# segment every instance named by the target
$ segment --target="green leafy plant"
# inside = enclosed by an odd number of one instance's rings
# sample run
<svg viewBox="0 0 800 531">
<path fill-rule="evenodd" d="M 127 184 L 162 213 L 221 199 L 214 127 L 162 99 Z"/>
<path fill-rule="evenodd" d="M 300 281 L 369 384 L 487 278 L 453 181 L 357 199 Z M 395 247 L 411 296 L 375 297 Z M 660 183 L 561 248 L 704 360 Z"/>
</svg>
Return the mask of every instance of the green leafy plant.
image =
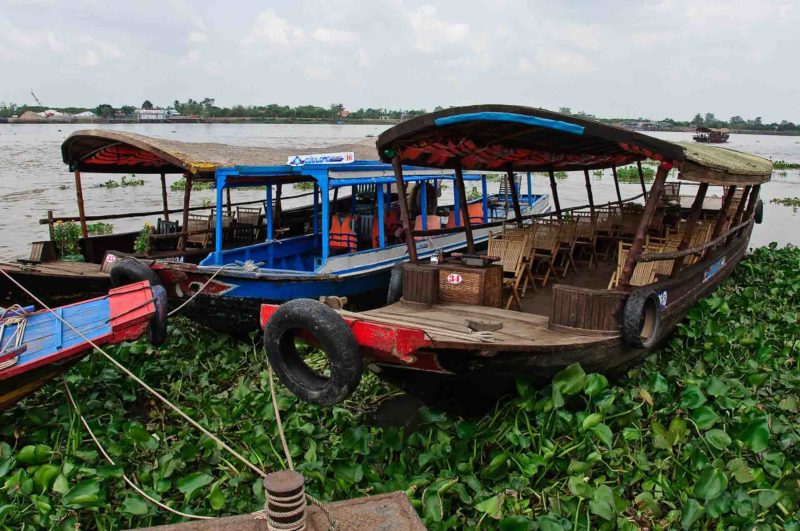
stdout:
<svg viewBox="0 0 800 531">
<path fill-rule="evenodd" d="M 99 222 L 87 224 L 88 233 L 91 235 L 107 235 L 113 233 L 113 224 Z"/>
<path fill-rule="evenodd" d="M 314 182 L 310 181 L 301 181 L 303 182 L 298 182 L 293 184 L 293 186 L 295 190 L 306 191 L 310 191 L 314 189 Z"/>
<path fill-rule="evenodd" d="M 117 181 L 112 179 L 108 180 L 103 183 L 96 184 L 94 187 L 97 188 L 105 188 L 110 189 L 122 187 L 127 187 L 142 186 L 145 184 L 144 179 L 138 179 L 133 175 L 129 178 L 126 176 L 122 176 L 121 180 Z"/>
<path fill-rule="evenodd" d="M 800 163 L 792 163 L 781 160 L 773 161 L 773 168 L 777 170 L 778 169 L 800 169 Z"/>
<path fill-rule="evenodd" d="M 771 200 L 771 203 L 778 204 L 778 205 L 794 207 L 795 208 L 800 207 L 800 198 L 796 197 L 786 197 L 784 198 L 775 198 Z"/>
<path fill-rule="evenodd" d="M 53 226 L 51 238 L 56 245 L 59 251 L 59 255 L 63 257 L 79 254 L 79 248 L 78 244 L 81 234 L 80 224 L 72 222 L 67 222 L 57 221 Z"/>
<path fill-rule="evenodd" d="M 637 166 L 630 165 L 628 166 L 624 166 L 616 169 L 617 177 L 620 183 L 624 183 L 631 184 L 640 182 L 640 178 Z M 645 182 L 651 182 L 654 180 L 655 172 L 651 166 L 643 165 L 642 168 L 642 174 L 644 177 Z"/>
<path fill-rule="evenodd" d="M 204 190 L 208 190 L 213 188 L 213 183 L 208 181 L 192 181 L 192 191 Z M 170 184 L 170 190 L 174 192 L 184 191 L 186 187 L 186 181 L 183 176 Z"/>
<path fill-rule="evenodd" d="M 571 364 L 545 385 L 520 377 L 514 393 L 481 418 L 460 418 L 423 406 L 415 429 L 375 427 L 369 420 L 378 402 L 397 391 L 368 373 L 351 399 L 330 409 L 302 403 L 280 385 L 276 386 L 290 453 L 311 494 L 325 501 L 405 490 L 429 529 L 679 529 L 798 529 L 800 505 L 800 366 L 797 353 L 800 348 L 800 249 L 772 247 L 755 249 L 719 289 L 693 307 L 665 346 L 623 377 L 613 381 Z M 140 498 L 121 478 L 123 472 L 164 503 L 184 511 L 211 516 L 260 510 L 265 502 L 260 479 L 163 407 L 101 358 L 90 356 L 65 375 L 82 411 L 118 465 L 112 467 L 101 456 L 65 403 L 63 387 L 56 381 L 0 416 L 0 526 L 7 528 L 127 528 L 173 522 L 175 518 Z M 256 342 L 238 342 L 179 319 L 170 321 L 169 342 L 155 350 L 142 341 L 114 347 L 112 355 L 234 446 L 267 471 L 285 468 L 272 409 L 265 354 Z"/>
<path fill-rule="evenodd" d="M 145 222 L 143 227 L 140 231 L 134 243 L 134 252 L 137 254 L 144 254 L 147 252 L 149 244 L 149 239 L 154 229 L 153 225 L 148 222 Z"/>
<path fill-rule="evenodd" d="M 477 187 L 471 187 L 471 188 L 467 193 L 467 199 L 468 201 L 481 198 L 483 194 L 479 191 Z"/>
<path fill-rule="evenodd" d="M 592 175 L 597 179 L 602 179 L 602 178 L 604 175 L 604 171 L 601 169 L 597 169 L 592 171 Z"/>
</svg>

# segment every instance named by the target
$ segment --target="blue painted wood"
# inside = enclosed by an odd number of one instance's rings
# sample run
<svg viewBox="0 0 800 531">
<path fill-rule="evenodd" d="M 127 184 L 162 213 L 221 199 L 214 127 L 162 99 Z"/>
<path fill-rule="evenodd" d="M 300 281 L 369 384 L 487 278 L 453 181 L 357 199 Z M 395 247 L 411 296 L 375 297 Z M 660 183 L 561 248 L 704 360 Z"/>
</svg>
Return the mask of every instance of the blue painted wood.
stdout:
<svg viewBox="0 0 800 531">
<path fill-rule="evenodd" d="M 500 112 L 481 112 L 477 113 L 468 113 L 438 118 L 434 122 L 437 127 L 444 127 L 457 124 L 477 121 L 517 123 L 537 127 L 542 127 L 578 135 L 583 135 L 584 127 L 559 120 L 555 120 L 514 113 Z"/>
<path fill-rule="evenodd" d="M 61 349 L 63 344 L 62 342 L 63 336 L 63 323 L 58 317 L 63 318 L 63 312 L 62 308 L 57 308 L 54 310 L 56 318 L 53 319 L 54 328 L 55 332 L 54 337 L 54 345 L 56 349 Z"/>
<path fill-rule="evenodd" d="M 483 223 L 486 223 L 488 220 L 488 194 L 486 176 L 482 175 L 481 181 L 482 189 L 482 203 L 483 219 Z"/>
<path fill-rule="evenodd" d="M 378 238 L 379 248 L 384 249 L 385 247 L 385 221 L 384 186 L 379 184 L 377 187 L 377 195 L 376 199 L 377 205 L 377 219 L 373 219 L 373 224 L 378 223 Z"/>
</svg>

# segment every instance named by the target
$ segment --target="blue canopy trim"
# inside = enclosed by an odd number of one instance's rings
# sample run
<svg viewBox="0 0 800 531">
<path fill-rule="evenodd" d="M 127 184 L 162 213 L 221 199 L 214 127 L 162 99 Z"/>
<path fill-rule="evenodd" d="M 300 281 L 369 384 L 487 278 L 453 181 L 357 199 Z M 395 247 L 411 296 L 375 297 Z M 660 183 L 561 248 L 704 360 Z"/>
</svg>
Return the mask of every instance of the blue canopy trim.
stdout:
<svg viewBox="0 0 800 531">
<path fill-rule="evenodd" d="M 479 112 L 442 117 L 435 120 L 435 126 L 442 127 L 466 122 L 477 121 L 485 121 L 518 123 L 538 127 L 543 127 L 577 135 L 583 135 L 585 127 L 567 122 L 513 113 L 499 112 Z"/>
</svg>

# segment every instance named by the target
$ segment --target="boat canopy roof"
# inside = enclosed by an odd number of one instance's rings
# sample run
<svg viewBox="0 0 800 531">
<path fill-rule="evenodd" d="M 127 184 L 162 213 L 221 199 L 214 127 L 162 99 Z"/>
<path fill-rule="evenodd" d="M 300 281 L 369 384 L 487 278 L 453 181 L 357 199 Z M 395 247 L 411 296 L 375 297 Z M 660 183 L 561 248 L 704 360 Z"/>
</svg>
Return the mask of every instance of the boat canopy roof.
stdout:
<svg viewBox="0 0 800 531">
<path fill-rule="evenodd" d="M 75 131 L 62 144 L 62 158 L 72 171 L 111 173 L 157 174 L 166 173 L 189 173 L 201 178 L 213 178 L 216 168 L 240 165 L 254 166 L 285 165 L 289 157 L 297 154 L 298 149 L 235 146 L 216 143 L 192 143 L 151 137 L 129 132 L 94 129 Z M 356 159 L 375 158 L 370 138 L 357 143 L 310 149 L 316 152 L 353 152 Z"/>
<path fill-rule="evenodd" d="M 670 163 L 679 169 L 681 178 L 714 184 L 729 185 L 758 184 L 769 180 L 773 166 L 769 160 L 725 148 L 672 142 L 593 120 L 529 107 L 496 104 L 455 107 L 417 117 L 390 128 L 379 136 L 376 143 L 381 159 L 388 162 L 397 154 L 403 164 L 441 168 L 454 168 L 460 165 L 464 170 L 517 171 L 577 171 L 620 166 L 647 159 Z"/>
<path fill-rule="evenodd" d="M 729 129 L 725 128 L 717 128 L 701 127 L 697 127 L 695 132 L 708 133 L 714 132 L 717 133 L 729 133 Z"/>
</svg>

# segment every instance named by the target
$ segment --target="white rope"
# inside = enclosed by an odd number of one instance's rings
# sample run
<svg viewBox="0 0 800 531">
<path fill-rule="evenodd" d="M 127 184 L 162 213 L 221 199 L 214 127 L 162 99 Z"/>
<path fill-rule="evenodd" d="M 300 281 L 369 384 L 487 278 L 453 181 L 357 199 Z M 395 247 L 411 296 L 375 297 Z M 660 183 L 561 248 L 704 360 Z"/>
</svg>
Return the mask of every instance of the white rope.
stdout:
<svg viewBox="0 0 800 531">
<path fill-rule="evenodd" d="M 192 295 L 185 301 L 172 311 L 168 313 L 168 317 L 172 317 L 173 315 L 177 313 L 187 305 L 193 301 L 222 271 L 229 267 L 239 267 L 234 264 L 227 264 L 220 268 Z"/>
<path fill-rule="evenodd" d="M 123 473 L 122 477 L 127 484 L 142 497 L 159 507 L 169 512 L 185 518 L 207 520 L 213 519 L 213 517 L 189 514 L 172 508 L 153 498 L 136 485 L 128 476 Z M 116 466 L 115 462 L 108 454 L 97 438 L 82 414 L 74 399 L 66 380 L 65 378 L 63 382 L 68 400 L 76 414 L 99 450 L 104 457 L 112 466 Z"/>
<path fill-rule="evenodd" d="M 196 428 L 202 432 L 261 477 L 266 477 L 266 473 L 232 448 L 223 441 L 185 413 L 179 408 L 134 374 L 90 339 L 64 319 L 5 271 L 0 268 L 0 272 L 38 304 L 51 313 L 103 356 L 125 374 Z"/>
</svg>

